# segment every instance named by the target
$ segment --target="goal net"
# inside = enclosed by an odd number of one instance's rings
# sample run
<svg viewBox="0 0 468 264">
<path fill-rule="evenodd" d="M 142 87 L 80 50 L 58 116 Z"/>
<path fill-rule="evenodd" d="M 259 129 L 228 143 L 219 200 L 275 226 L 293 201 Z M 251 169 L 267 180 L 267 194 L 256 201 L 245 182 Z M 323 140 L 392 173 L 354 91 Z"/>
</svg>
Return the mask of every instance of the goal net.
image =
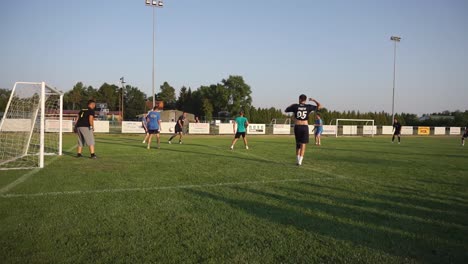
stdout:
<svg viewBox="0 0 468 264">
<path fill-rule="evenodd" d="M 16 82 L 13 88 L 2 119 L 0 123 L 0 170 L 17 169 L 44 168 L 44 156 L 49 155 L 62 155 L 62 127 L 63 97 L 62 93 L 44 83 Z"/>
<path fill-rule="evenodd" d="M 374 124 L 374 120 L 368 119 L 336 119 L 336 130 L 335 128 L 336 137 L 341 136 L 369 136 L 373 137 L 377 133 L 377 129 Z"/>
</svg>

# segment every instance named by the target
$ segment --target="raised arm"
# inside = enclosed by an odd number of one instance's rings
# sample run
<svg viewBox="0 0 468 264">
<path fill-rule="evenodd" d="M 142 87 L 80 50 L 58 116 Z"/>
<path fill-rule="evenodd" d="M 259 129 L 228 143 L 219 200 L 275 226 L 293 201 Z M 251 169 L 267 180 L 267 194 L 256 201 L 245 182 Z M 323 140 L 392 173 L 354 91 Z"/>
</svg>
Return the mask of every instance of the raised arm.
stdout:
<svg viewBox="0 0 468 264">
<path fill-rule="evenodd" d="M 294 112 L 294 107 L 293 109 L 294 105 L 295 104 L 292 104 L 286 108 L 285 111 L 286 112 Z"/>
<path fill-rule="evenodd" d="M 310 101 L 314 102 L 317 106 L 317 110 L 319 110 L 323 108 L 324 107 L 320 104 L 321 103 L 316 100 L 312 98 L 309 98 L 309 102 Z"/>
</svg>

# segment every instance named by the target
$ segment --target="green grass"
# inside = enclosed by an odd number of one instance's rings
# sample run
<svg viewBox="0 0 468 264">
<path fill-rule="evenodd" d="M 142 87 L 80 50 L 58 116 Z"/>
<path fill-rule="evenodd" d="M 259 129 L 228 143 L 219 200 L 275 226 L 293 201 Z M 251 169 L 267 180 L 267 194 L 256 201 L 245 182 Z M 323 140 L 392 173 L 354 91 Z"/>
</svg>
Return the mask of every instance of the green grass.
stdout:
<svg viewBox="0 0 468 264">
<path fill-rule="evenodd" d="M 322 147 L 309 146 L 303 167 L 295 166 L 294 137 L 250 136 L 250 150 L 243 150 L 241 141 L 234 152 L 228 150 L 231 138 L 220 136 L 202 137 L 188 136 L 184 145 L 163 143 L 160 149 L 145 150 L 141 136 L 121 135 L 97 135 L 97 160 L 73 158 L 74 150 L 68 152 L 0 196 L 0 258 L 2 263 L 144 263 L 153 262 L 176 263 L 246 263 L 466 263 L 468 256 L 468 147 L 459 147 L 459 137 L 405 137 L 401 145 L 391 144 L 389 137 L 365 138 L 324 138 Z M 0 171 L 0 190 L 29 171 Z M 72 135 L 65 137 L 65 149 L 70 149 L 76 143 Z"/>
</svg>

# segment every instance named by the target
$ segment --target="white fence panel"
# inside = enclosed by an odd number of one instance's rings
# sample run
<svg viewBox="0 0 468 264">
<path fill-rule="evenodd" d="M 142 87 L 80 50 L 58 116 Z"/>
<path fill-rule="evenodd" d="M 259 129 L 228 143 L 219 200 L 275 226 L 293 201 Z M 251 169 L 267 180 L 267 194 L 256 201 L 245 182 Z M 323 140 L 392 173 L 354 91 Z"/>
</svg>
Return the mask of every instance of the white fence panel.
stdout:
<svg viewBox="0 0 468 264">
<path fill-rule="evenodd" d="M 208 123 L 189 123 L 189 133 L 192 134 L 209 134 L 210 132 L 210 124 Z"/>
<path fill-rule="evenodd" d="M 444 127 L 434 127 L 434 135 L 445 135 L 446 133 L 446 128 Z"/>
</svg>

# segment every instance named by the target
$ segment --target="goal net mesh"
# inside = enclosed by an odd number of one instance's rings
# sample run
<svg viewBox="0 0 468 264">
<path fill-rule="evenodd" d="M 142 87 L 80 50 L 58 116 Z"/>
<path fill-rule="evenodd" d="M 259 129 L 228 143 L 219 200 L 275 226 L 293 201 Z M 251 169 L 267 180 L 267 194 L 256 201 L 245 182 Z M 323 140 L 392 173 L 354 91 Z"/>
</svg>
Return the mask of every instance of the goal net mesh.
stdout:
<svg viewBox="0 0 468 264">
<path fill-rule="evenodd" d="M 24 169 L 37 167 L 41 167 L 41 155 L 43 160 L 44 155 L 60 154 L 59 134 L 60 130 L 60 99 L 61 95 L 53 89 L 41 83 L 16 83 L 11 94 L 9 103 L 0 124 L 0 169 Z M 41 130 L 44 136 L 43 145 L 44 152 L 41 152 Z M 42 100 L 44 100 L 44 111 L 41 110 Z"/>
</svg>

